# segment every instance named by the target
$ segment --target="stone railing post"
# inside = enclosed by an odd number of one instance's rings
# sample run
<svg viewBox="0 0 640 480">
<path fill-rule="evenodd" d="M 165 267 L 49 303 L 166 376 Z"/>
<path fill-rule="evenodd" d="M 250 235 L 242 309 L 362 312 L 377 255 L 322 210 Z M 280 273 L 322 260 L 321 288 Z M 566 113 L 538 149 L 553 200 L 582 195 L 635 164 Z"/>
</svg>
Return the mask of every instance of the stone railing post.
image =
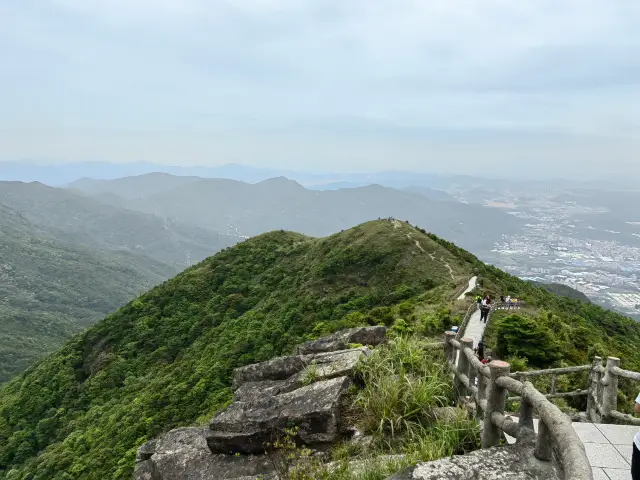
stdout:
<svg viewBox="0 0 640 480">
<path fill-rule="evenodd" d="M 455 367 L 456 357 L 456 350 L 451 342 L 455 337 L 455 333 L 448 330 L 445 334 L 445 353 L 446 359 L 452 367 Z"/>
<path fill-rule="evenodd" d="M 493 412 L 504 413 L 506 400 L 508 394 L 507 390 L 500 387 L 496 382 L 497 379 L 510 374 L 510 364 L 501 360 L 496 360 L 487 364 L 490 371 L 487 400 L 487 407 L 484 413 L 484 426 L 482 436 L 482 447 L 487 448 L 499 445 L 501 440 L 501 429 L 492 423 L 491 416 Z"/>
<path fill-rule="evenodd" d="M 620 359 L 615 357 L 607 357 L 605 375 L 602 381 L 604 385 L 602 404 L 602 423 L 609 423 L 612 421 L 611 416 L 611 412 L 617 409 L 618 377 L 610 370 L 614 367 L 619 367 L 620 363 Z"/>
<path fill-rule="evenodd" d="M 477 418 L 479 419 L 483 418 L 484 413 L 481 406 L 483 401 L 486 400 L 487 384 L 487 380 L 485 376 L 478 372 L 478 386 L 477 384 L 478 390 L 476 399 L 477 411 Z"/>
<path fill-rule="evenodd" d="M 534 451 L 534 455 L 538 460 L 545 461 L 550 461 L 552 458 L 552 453 L 553 451 L 551 438 L 549 429 L 547 425 L 540 419 L 538 427 L 538 433 L 536 442 L 536 446 Z"/>
<path fill-rule="evenodd" d="M 468 338 L 464 338 L 460 340 L 461 348 L 459 352 L 457 367 L 457 374 L 461 374 L 469 377 L 469 369 L 470 363 L 467 357 L 464 352 L 464 348 L 473 348 L 473 339 Z M 457 388 L 457 393 L 459 397 L 463 397 L 468 394 L 466 386 L 464 386 L 460 380 L 456 376 L 456 380 L 455 384 Z M 469 378 L 469 386 L 471 386 L 471 378 Z"/>
<path fill-rule="evenodd" d="M 590 422 L 599 423 L 600 421 L 598 414 L 598 410 L 597 401 L 599 401 L 599 395 L 600 373 L 596 370 L 602 366 L 602 358 L 597 356 L 593 358 L 591 370 L 589 374 L 587 400 L 587 405 L 586 409 L 587 417 Z"/>
</svg>

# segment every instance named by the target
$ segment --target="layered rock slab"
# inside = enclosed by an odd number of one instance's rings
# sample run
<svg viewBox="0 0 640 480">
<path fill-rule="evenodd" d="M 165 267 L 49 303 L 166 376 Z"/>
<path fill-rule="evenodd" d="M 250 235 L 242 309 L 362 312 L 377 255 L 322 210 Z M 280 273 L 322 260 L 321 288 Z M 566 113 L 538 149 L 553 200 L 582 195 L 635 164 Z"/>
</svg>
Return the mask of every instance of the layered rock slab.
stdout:
<svg viewBox="0 0 640 480">
<path fill-rule="evenodd" d="M 210 424 L 210 431 L 206 436 L 208 445 L 212 452 L 232 454 L 239 453 L 264 453 L 266 443 L 272 442 L 288 428 L 295 426 L 298 430 L 297 435 L 300 441 L 308 445 L 333 443 L 339 439 L 340 429 L 340 399 L 352 381 L 347 377 L 340 377 L 332 379 L 320 381 L 284 394 L 247 401 L 236 401 L 217 415 Z"/>
<path fill-rule="evenodd" d="M 271 462 L 264 456 L 245 455 L 235 456 L 216 454 L 212 454 L 207 445 L 205 437 L 206 428 L 180 428 L 171 431 L 158 439 L 145 443 L 138 452 L 138 460 L 134 476 L 136 480 L 241 480 L 260 477 L 265 480 L 275 478 Z"/>
<path fill-rule="evenodd" d="M 365 327 L 348 329 L 337 332 L 329 336 L 316 340 L 305 342 L 297 347 L 297 354 L 304 355 L 348 349 L 350 344 L 359 344 L 365 346 L 376 346 L 382 343 L 386 340 L 386 327 L 382 326 L 376 326 L 372 327 Z"/>
</svg>

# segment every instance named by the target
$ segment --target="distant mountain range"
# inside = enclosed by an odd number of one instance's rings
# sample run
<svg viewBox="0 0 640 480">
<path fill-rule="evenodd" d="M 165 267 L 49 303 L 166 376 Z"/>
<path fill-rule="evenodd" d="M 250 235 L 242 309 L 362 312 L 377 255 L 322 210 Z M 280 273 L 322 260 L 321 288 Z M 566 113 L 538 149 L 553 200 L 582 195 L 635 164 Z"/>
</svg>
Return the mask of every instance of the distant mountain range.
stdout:
<svg viewBox="0 0 640 480">
<path fill-rule="evenodd" d="M 404 191 L 378 185 L 322 191 L 312 190 L 284 177 L 273 178 L 254 184 L 225 179 L 206 179 L 195 177 L 182 177 L 156 173 L 107 181 L 83 179 L 72 183 L 69 187 L 109 204 L 151 214 L 195 227 L 219 232 L 249 236 L 280 229 L 296 231 L 315 236 L 325 236 L 374 218 L 393 217 L 423 226 L 428 230 L 451 239 L 468 248 L 475 249 L 491 246 L 499 234 L 517 231 L 524 222 L 499 210 L 460 203 L 445 192 L 427 188 L 412 187 Z"/>
<path fill-rule="evenodd" d="M 179 222 L 175 219 L 167 219 L 126 209 L 117 205 L 117 198 L 110 204 L 70 190 L 49 187 L 40 183 L 0 182 L 0 203 L 14 209 L 36 224 L 57 230 L 58 237 L 77 245 L 84 245 L 91 249 L 98 248 L 115 251 L 125 251 L 141 254 L 172 267 L 176 273 L 186 267 L 189 263 L 200 261 L 222 248 L 235 244 L 239 238 L 233 235 L 221 234 Z"/>
</svg>

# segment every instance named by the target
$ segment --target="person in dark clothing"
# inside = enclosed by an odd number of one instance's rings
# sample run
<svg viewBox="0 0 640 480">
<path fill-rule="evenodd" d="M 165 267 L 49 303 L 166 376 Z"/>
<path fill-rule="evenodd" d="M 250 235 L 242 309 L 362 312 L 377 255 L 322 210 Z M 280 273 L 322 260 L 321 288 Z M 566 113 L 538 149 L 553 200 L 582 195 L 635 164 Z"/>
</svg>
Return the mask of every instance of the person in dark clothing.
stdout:
<svg viewBox="0 0 640 480">
<path fill-rule="evenodd" d="M 478 344 L 477 349 L 477 355 L 480 360 L 483 360 L 484 356 L 484 345 L 482 341 L 481 340 Z"/>
<path fill-rule="evenodd" d="M 640 480 L 640 431 L 635 436 L 633 442 L 633 450 L 632 457 L 631 470 L 632 480 Z M 640 414 L 640 393 L 635 400 L 634 410 L 636 414 Z"/>
<path fill-rule="evenodd" d="M 482 301 L 480 308 L 481 314 L 480 320 L 485 323 L 487 322 L 488 316 L 490 312 L 491 298 L 487 295 Z"/>
</svg>

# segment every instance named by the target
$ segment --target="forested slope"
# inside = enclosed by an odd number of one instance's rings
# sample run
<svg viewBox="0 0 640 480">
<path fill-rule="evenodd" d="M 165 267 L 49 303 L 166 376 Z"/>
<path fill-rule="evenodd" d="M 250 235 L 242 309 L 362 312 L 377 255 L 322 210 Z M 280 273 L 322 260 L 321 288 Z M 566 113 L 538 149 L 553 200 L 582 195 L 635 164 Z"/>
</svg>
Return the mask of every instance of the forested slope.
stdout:
<svg viewBox="0 0 640 480">
<path fill-rule="evenodd" d="M 146 293 L 80 335 L 0 390 L 0 476 L 15 479 L 93 479 L 130 478 L 137 446 L 173 427 L 205 422 L 230 399 L 230 376 L 233 368 L 288 352 L 299 342 L 345 327 L 384 323 L 397 334 L 437 335 L 458 322 L 468 303 L 451 300 L 454 292 L 474 274 L 479 274 L 485 290 L 497 294 L 504 291 L 527 301 L 531 308 L 510 321 L 504 354 L 528 357 L 532 364 L 582 362 L 596 350 L 618 352 L 627 364 L 637 365 L 640 355 L 640 328 L 631 320 L 578 301 L 557 297 L 540 287 L 519 280 L 479 261 L 476 257 L 450 243 L 401 222 L 373 221 L 321 240 L 283 231 L 261 235 L 221 252 Z M 540 358 L 540 351 L 552 353 Z"/>
<path fill-rule="evenodd" d="M 124 304 L 137 294 L 150 288 L 173 274 L 173 267 L 145 257 L 124 252 L 106 252 L 70 244 L 59 240 L 53 231 L 33 224 L 18 212 L 0 203 L 0 384 L 25 369 L 32 362 L 57 348 L 68 338 Z"/>
<path fill-rule="evenodd" d="M 402 312 L 410 313 L 414 304 L 409 300 L 426 291 L 454 290 L 454 277 L 461 282 L 471 274 L 468 266 L 409 225 L 379 220 L 321 240 L 287 232 L 275 232 L 262 235 L 223 251 L 148 292 L 77 337 L 0 390 L 0 472 L 15 469 L 12 478 L 92 478 L 129 478 L 138 445 L 172 427 L 206 419 L 230 398 L 230 375 L 233 368 L 286 352 L 305 338 L 347 326 L 391 321 Z"/>
</svg>

